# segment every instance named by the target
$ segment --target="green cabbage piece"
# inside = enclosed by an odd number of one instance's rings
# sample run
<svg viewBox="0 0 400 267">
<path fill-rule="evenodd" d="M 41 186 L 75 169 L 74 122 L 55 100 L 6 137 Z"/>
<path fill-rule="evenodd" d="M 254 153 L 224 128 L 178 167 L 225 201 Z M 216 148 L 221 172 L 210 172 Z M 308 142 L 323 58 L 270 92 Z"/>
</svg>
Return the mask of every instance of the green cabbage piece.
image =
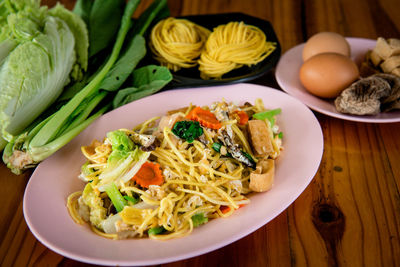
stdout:
<svg viewBox="0 0 400 267">
<path fill-rule="evenodd" d="M 6 139 L 0 141 L 0 149 L 4 148 L 5 140 L 10 141 L 12 137 L 21 133 L 46 109 L 58 98 L 64 88 L 71 80 L 80 79 L 87 67 L 88 36 L 85 24 L 80 18 L 60 5 L 49 10 L 45 7 L 40 7 L 40 0 L 2 0 L 0 4 L 0 106 L 0 138 Z M 79 42 L 75 40 L 79 37 Z"/>
<path fill-rule="evenodd" d="M 201 212 L 196 214 L 191 217 L 193 224 L 194 227 L 197 227 L 208 222 L 208 217 L 205 216 L 204 213 Z"/>
<path fill-rule="evenodd" d="M 87 205 L 90 209 L 89 215 L 90 217 L 90 222 L 98 228 L 103 230 L 102 223 L 106 218 L 107 210 L 103 206 L 103 201 L 100 196 L 98 191 L 96 192 L 93 188 L 91 183 L 87 183 L 85 187 L 82 194 L 82 199 L 85 205 Z"/>
<path fill-rule="evenodd" d="M 110 142 L 111 142 L 112 150 L 111 154 L 109 155 L 108 162 L 111 163 L 126 158 L 133 149 L 134 145 L 133 141 L 129 138 L 125 132 L 118 130 L 107 133 L 107 137 Z"/>
<path fill-rule="evenodd" d="M 103 192 L 111 183 L 119 181 L 121 179 L 125 182 L 133 177 L 135 173 L 139 170 L 141 166 L 148 158 L 150 153 L 142 151 L 130 138 L 125 132 L 120 130 L 115 130 L 117 131 L 107 132 L 107 140 L 111 143 L 112 151 L 109 156 L 107 161 L 107 165 L 99 177 L 100 182 L 98 185 L 98 189 Z"/>
</svg>

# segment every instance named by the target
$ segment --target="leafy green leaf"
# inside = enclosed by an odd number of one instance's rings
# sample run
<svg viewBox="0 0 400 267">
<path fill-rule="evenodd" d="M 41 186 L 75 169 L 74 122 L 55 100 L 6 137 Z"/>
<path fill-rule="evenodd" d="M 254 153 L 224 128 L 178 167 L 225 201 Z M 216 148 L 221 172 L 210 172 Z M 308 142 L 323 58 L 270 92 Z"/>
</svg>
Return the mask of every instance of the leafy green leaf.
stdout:
<svg viewBox="0 0 400 267">
<path fill-rule="evenodd" d="M 92 8 L 94 1 L 92 0 L 77 0 L 74 7 L 73 12 L 74 13 L 81 17 L 83 21 L 84 21 L 86 25 L 89 25 L 90 21 L 89 21 Z"/>
<path fill-rule="evenodd" d="M 116 41 L 114 45 L 113 50 L 107 62 L 92 80 L 66 104 L 59 110 L 49 122 L 44 125 L 40 132 L 32 139 L 32 145 L 39 146 L 43 145 L 49 142 L 59 135 L 59 131 L 63 128 L 65 128 L 64 124 L 72 120 L 71 116 L 79 106 L 87 97 L 91 97 L 96 94 L 98 94 L 99 86 L 104 78 L 117 60 L 125 38 L 131 24 L 130 18 L 133 12 L 136 8 L 140 0 L 130 0 L 127 4 L 123 17 Z"/>
<path fill-rule="evenodd" d="M 127 136 L 125 132 L 118 130 L 117 131 L 107 132 L 107 137 L 111 143 L 112 149 L 112 151 L 108 158 L 109 163 L 110 162 L 124 158 L 131 152 L 134 146 L 134 144 L 132 140 Z"/>
<path fill-rule="evenodd" d="M 108 92 L 116 89 L 123 82 L 116 82 L 116 77 L 122 74 L 126 76 L 129 71 L 119 70 L 116 65 L 123 67 L 123 62 L 128 62 L 133 46 L 128 44 L 128 32 L 132 32 L 132 14 L 141 0 L 128 0 L 118 27 L 113 31 L 107 30 L 113 41 L 117 31 L 116 38 L 110 54 L 106 58 L 99 53 L 94 56 L 90 57 L 90 65 L 81 83 L 67 87 L 71 89 L 57 102 L 53 104 L 40 119 L 33 123 L 20 134 L 12 139 L 7 145 L 3 154 L 3 160 L 14 173 L 20 173 L 24 170 L 35 166 L 40 162 L 55 152 L 67 143 L 103 113 L 110 109 L 111 105 L 107 101 L 107 95 L 114 96 Z M 116 3 L 115 1 L 95 0 L 96 4 L 90 0 L 79 0 L 74 10 L 75 14 L 82 14 L 82 18 L 89 23 L 89 31 L 91 20 L 100 20 L 91 25 L 97 25 L 99 31 L 104 31 L 103 24 L 116 17 L 114 10 L 105 7 Z M 29 18 L 32 13 L 27 11 L 26 15 L 16 18 L 22 23 L 18 30 L 18 35 L 11 39 L 7 39 L 14 29 L 4 27 L 0 33 L 0 69 L 4 67 L 6 61 L 2 62 L 2 56 L 19 44 L 20 40 L 24 39 L 24 42 L 33 36 L 37 28 L 30 26 L 30 22 L 25 21 L 25 17 Z M 136 161 L 141 162 L 147 159 L 150 154 L 149 152 L 142 152 L 137 146 L 131 153 L 116 166 L 107 166 L 107 171 L 103 173 L 104 187 L 129 168 L 135 169 L 138 164 L 131 165 Z M 134 28 L 139 35 L 143 35 L 153 19 L 157 19 L 167 11 L 166 0 L 156 0 L 154 4 L 138 20 L 143 22 L 141 28 Z M 28 3 L 39 6 L 39 0 L 18 0 L 14 1 L 7 1 L 7 8 L 0 4 L 0 15 L 14 13 L 18 6 Z M 151 83 L 140 92 L 135 89 L 135 97 L 141 97 L 155 92 L 161 89 Z M 47 11 L 47 7 L 41 7 L 39 12 L 34 12 L 34 21 L 39 21 Z M 98 51 L 111 48 L 108 44 L 96 45 Z M 0 16 L 0 25 L 6 21 Z M 167 69 L 168 77 L 173 77 Z M 20 159 L 26 159 L 22 165 Z M 137 61 L 130 68 L 135 68 Z M 117 0 L 121 2 L 125 5 L 125 1 Z M 56 15 L 53 19 L 60 19 Z M 105 40 L 98 40 L 99 44 Z M 109 83 L 104 82 L 106 77 Z M 32 10 L 31 6 L 26 10 Z M 94 12 L 96 8 L 101 10 Z M 0 115 L 0 120 L 4 119 Z M 3 42 L 6 39 L 8 43 Z"/>
<path fill-rule="evenodd" d="M 142 36 L 136 35 L 132 40 L 127 49 L 123 53 L 118 60 L 113 66 L 111 70 L 107 74 L 107 75 L 100 85 L 100 89 L 110 91 L 114 91 L 120 88 L 120 87 L 130 75 L 141 59 L 145 56 L 146 52 L 145 40 Z"/>
<path fill-rule="evenodd" d="M 88 31 L 86 25 L 82 19 L 81 19 L 75 14 L 64 8 L 61 4 L 57 3 L 55 7 L 49 10 L 49 14 L 53 16 L 61 19 L 66 22 L 73 35 L 75 39 L 75 49 L 77 56 L 76 64 L 74 66 L 74 70 L 71 75 L 75 80 L 79 80 L 83 76 L 83 72 L 87 70 L 88 64 L 88 50 L 89 44 Z"/>
<path fill-rule="evenodd" d="M 3 135 L 7 140 L 7 133 L 15 135 L 20 133 L 53 102 L 54 102 L 61 93 L 63 88 L 69 81 L 69 74 L 75 59 L 74 45 L 75 41 L 73 35 L 65 22 L 58 18 L 46 16 L 43 33 L 37 33 L 34 42 L 24 42 L 17 46 L 9 55 L 6 59 L 0 70 L 0 109 L 2 113 L 0 120 L 3 129 Z"/>
<path fill-rule="evenodd" d="M 152 94 L 156 93 L 166 85 L 172 80 L 172 75 L 169 70 L 165 67 L 158 66 L 152 65 L 148 65 L 133 71 L 132 75 L 133 79 L 133 87 L 129 87 L 124 89 L 119 90 L 114 98 L 113 103 L 113 107 L 116 108 L 123 105 Z"/>
<path fill-rule="evenodd" d="M 176 122 L 172 130 L 174 134 L 182 139 L 186 140 L 189 143 L 191 143 L 197 138 L 203 134 L 203 130 L 198 121 L 180 121 Z"/>
<path fill-rule="evenodd" d="M 88 27 L 89 29 L 89 39 L 90 43 L 89 52 L 89 56 L 91 57 L 106 48 L 113 40 L 120 27 L 121 19 L 123 15 L 125 4 L 125 0 L 95 0 L 91 8 Z"/>
</svg>

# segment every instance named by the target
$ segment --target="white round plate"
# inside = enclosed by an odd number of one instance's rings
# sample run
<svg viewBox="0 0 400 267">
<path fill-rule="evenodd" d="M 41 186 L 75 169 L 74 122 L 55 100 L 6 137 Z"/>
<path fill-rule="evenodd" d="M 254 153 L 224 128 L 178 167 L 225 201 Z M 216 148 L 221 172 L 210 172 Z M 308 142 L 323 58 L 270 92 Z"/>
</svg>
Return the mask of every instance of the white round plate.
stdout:
<svg viewBox="0 0 400 267">
<path fill-rule="evenodd" d="M 339 113 L 336 109 L 333 100 L 327 100 L 313 95 L 304 88 L 299 79 L 299 72 L 300 68 L 303 63 L 302 57 L 303 43 L 288 50 L 281 58 L 276 69 L 276 79 L 281 88 L 288 93 L 301 101 L 312 109 L 329 116 L 351 121 L 378 123 L 383 123 L 400 122 L 400 111 L 384 112 L 371 116 L 361 116 Z M 357 64 L 361 63 L 367 51 L 374 48 L 377 40 L 373 40 L 361 38 L 346 38 L 350 45 L 351 49 L 351 57 Z"/>
<path fill-rule="evenodd" d="M 39 241 L 52 250 L 66 257 L 92 264 L 125 266 L 130 265 L 148 265 L 165 263 L 184 259 L 206 253 L 231 243 L 253 232 L 270 221 L 289 206 L 304 190 L 317 172 L 323 152 L 323 135 L 319 124 L 313 113 L 301 102 L 281 91 L 267 87 L 242 83 L 215 87 L 167 91 L 132 102 L 100 117 L 84 131 L 67 145 L 40 164 L 31 177 L 26 189 L 23 202 L 24 215 L 29 228 Z M 277 161 L 275 183 L 270 191 L 249 196 L 252 203 L 236 211 L 228 218 L 212 220 L 208 223 L 197 228 L 189 236 L 166 241 L 159 241 L 148 239 L 110 240 L 94 234 L 89 227 L 75 224 L 69 215 L 66 206 L 66 199 L 70 193 L 83 189 L 84 185 L 77 177 L 85 160 L 81 154 L 80 147 L 91 143 L 94 138 L 101 140 L 108 131 L 124 128 L 131 128 L 149 118 L 163 115 L 167 111 L 186 106 L 190 103 L 198 105 L 207 105 L 223 99 L 241 104 L 247 101 L 253 104 L 256 98 L 261 98 L 268 109 L 281 108 L 282 112 L 277 118 L 283 137 L 284 150 Z"/>
</svg>

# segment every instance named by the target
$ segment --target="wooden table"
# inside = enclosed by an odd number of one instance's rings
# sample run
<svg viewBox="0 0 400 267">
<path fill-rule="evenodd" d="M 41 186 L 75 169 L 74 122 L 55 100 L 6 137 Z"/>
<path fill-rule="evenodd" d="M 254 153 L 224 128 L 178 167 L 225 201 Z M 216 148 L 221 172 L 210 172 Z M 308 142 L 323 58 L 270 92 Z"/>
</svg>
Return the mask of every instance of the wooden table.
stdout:
<svg viewBox="0 0 400 267">
<path fill-rule="evenodd" d="M 312 182 L 293 204 L 268 224 L 244 238 L 232 244 L 201 256 L 165 265 L 170 266 L 329 266 L 400 266 L 400 123 L 376 124 L 345 121 L 315 113 L 322 127 L 324 136 L 324 153 L 320 167 Z M 169 4 L 172 16 L 195 14 L 204 14 L 226 12 L 242 12 L 271 21 L 282 46 L 283 53 L 292 47 L 307 40 L 313 34 L 322 31 L 334 31 L 346 36 L 370 38 L 375 40 L 378 36 L 400 38 L 400 0 L 365 1 L 361 0 L 344 1 L 250 0 L 170 0 Z M 14 175 L 1 163 L 0 168 L 0 241 L 0 263 L 4 266 L 89 266 L 56 254 L 39 243 L 28 229 L 23 217 L 22 208 L 23 191 L 32 172 L 19 176 Z M 253 82 L 278 88 L 272 71 Z M 69 8 L 73 8 L 74 0 L 64 0 L 63 3 Z M 48 0 L 41 3 L 53 5 L 55 1 Z"/>
</svg>

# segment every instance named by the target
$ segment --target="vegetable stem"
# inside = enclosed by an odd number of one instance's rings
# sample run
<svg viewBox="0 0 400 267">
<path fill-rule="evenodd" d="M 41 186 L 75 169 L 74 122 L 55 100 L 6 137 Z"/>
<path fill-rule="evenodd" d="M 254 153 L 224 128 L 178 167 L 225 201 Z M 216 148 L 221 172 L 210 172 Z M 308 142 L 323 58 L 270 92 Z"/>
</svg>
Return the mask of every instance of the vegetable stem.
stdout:
<svg viewBox="0 0 400 267">
<path fill-rule="evenodd" d="M 125 206 L 127 205 L 126 201 L 122 195 L 119 191 L 115 183 L 111 183 L 110 185 L 105 188 L 106 192 L 117 211 L 118 212 L 122 211 L 124 207 Z"/>
<path fill-rule="evenodd" d="M 107 62 L 98 74 L 78 93 L 64 106 L 46 123 L 41 130 L 32 140 L 32 146 L 39 146 L 44 145 L 52 140 L 57 135 L 67 119 L 84 99 L 90 95 L 96 93 L 100 84 L 117 59 L 127 33 L 129 30 L 131 23 L 131 16 L 141 0 L 130 0 L 127 4 L 122 18 L 121 25 L 117 38 L 110 57 Z"/>
</svg>

